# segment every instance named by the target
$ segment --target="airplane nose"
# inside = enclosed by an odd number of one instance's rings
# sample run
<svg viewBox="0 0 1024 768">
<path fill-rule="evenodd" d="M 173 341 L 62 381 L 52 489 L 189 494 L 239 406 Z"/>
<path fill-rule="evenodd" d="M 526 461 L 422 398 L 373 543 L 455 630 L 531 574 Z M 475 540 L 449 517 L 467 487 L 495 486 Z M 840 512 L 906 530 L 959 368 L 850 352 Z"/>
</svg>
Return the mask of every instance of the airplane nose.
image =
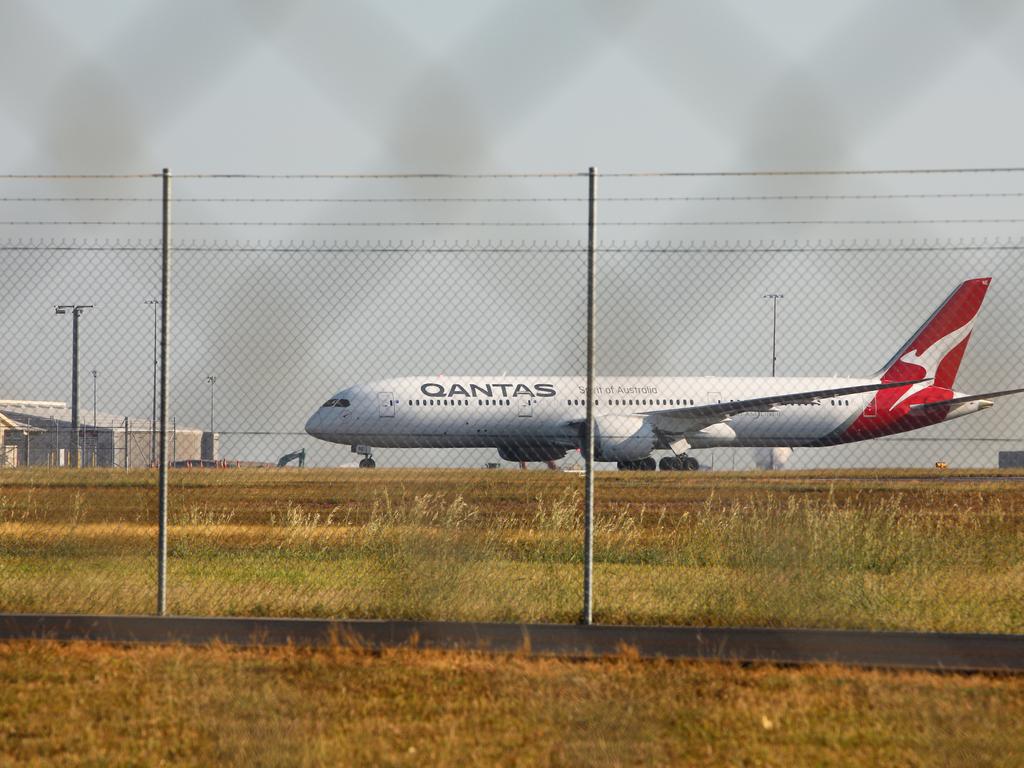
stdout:
<svg viewBox="0 0 1024 768">
<path fill-rule="evenodd" d="M 324 423 L 324 418 L 323 409 L 319 409 L 310 416 L 305 425 L 305 431 L 315 438 L 322 439 Z"/>
</svg>

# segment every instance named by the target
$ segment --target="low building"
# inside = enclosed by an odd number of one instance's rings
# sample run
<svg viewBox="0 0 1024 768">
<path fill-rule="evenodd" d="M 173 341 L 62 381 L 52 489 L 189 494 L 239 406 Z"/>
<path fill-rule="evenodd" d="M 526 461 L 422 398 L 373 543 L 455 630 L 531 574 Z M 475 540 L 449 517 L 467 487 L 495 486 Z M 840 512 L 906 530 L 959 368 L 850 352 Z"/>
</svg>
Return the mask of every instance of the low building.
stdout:
<svg viewBox="0 0 1024 768">
<path fill-rule="evenodd" d="M 29 425 L 23 424 L 0 412 L 0 468 L 9 467 L 17 467 L 19 463 L 19 454 L 18 447 L 19 443 L 26 441 L 29 433 L 39 431 Z"/>
<path fill-rule="evenodd" d="M 72 413 L 64 402 L 0 400 L 0 467 L 35 466 L 71 466 L 72 434 Z M 79 438 L 80 467 L 121 467 L 128 468 L 153 466 L 159 456 L 159 425 L 148 420 L 110 414 L 80 411 Z M 169 433 L 169 460 L 216 460 L 219 436 L 201 430 L 172 423 Z"/>
<path fill-rule="evenodd" d="M 1024 468 L 1024 451 L 1000 451 L 998 455 L 998 467 L 1001 469 Z"/>
</svg>

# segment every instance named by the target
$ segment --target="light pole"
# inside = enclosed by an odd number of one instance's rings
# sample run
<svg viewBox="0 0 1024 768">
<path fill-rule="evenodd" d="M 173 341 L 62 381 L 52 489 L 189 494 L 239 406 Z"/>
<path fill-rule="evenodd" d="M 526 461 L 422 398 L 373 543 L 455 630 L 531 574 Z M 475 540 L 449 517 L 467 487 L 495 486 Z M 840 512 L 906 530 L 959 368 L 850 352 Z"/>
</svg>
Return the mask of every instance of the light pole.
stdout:
<svg viewBox="0 0 1024 768">
<path fill-rule="evenodd" d="M 55 305 L 55 314 L 59 315 L 72 314 L 72 431 L 70 445 L 70 466 L 77 468 L 79 464 L 79 436 L 80 426 L 79 421 L 78 384 L 78 353 L 79 319 L 85 309 L 93 308 L 93 305 Z"/>
<path fill-rule="evenodd" d="M 93 425 L 94 431 L 97 427 L 97 383 L 98 371 L 94 368 L 91 372 L 93 380 Z"/>
<path fill-rule="evenodd" d="M 214 390 L 217 377 L 212 375 L 205 378 L 210 387 L 210 425 L 211 441 L 213 440 L 214 424 Z"/>
<path fill-rule="evenodd" d="M 783 294 L 772 293 L 764 295 L 762 298 L 771 299 L 773 303 L 772 343 L 772 377 L 776 376 L 776 338 L 777 316 L 777 304 L 778 300 L 784 298 Z"/>
<path fill-rule="evenodd" d="M 150 454 L 151 460 L 154 464 L 156 460 L 156 422 L 157 400 L 157 374 L 159 361 L 158 346 L 158 309 L 161 304 L 159 299 L 144 300 L 144 304 L 153 306 L 153 360 L 152 393 L 151 438 L 151 449 Z"/>
</svg>

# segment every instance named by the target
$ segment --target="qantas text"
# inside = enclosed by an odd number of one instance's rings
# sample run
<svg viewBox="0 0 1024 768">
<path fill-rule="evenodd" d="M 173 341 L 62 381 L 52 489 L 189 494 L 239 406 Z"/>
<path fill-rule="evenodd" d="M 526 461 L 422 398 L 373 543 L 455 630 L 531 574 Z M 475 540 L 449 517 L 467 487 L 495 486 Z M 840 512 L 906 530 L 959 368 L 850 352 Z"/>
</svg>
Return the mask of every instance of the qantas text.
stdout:
<svg viewBox="0 0 1024 768">
<path fill-rule="evenodd" d="M 463 384 L 455 383 L 448 385 L 433 382 L 421 384 L 420 389 L 423 394 L 429 397 L 449 398 L 454 397 L 474 397 L 481 398 L 504 397 L 535 397 L 544 398 L 557 396 L 554 385 L 538 383 L 531 386 L 524 384 L 499 383 L 477 384 L 473 383 Z"/>
</svg>

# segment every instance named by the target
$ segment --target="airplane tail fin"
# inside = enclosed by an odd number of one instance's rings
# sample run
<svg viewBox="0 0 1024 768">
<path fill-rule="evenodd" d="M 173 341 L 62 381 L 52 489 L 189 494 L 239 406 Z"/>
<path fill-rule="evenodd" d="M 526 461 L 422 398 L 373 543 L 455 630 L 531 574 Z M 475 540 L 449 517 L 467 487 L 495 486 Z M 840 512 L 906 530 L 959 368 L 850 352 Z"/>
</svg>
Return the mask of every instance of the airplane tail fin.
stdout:
<svg viewBox="0 0 1024 768">
<path fill-rule="evenodd" d="M 976 317 L 992 279 L 987 277 L 971 279 L 960 284 L 931 316 L 885 365 L 878 374 L 882 382 L 932 378 L 934 386 L 952 389 L 959 366 L 968 344 Z"/>
</svg>

